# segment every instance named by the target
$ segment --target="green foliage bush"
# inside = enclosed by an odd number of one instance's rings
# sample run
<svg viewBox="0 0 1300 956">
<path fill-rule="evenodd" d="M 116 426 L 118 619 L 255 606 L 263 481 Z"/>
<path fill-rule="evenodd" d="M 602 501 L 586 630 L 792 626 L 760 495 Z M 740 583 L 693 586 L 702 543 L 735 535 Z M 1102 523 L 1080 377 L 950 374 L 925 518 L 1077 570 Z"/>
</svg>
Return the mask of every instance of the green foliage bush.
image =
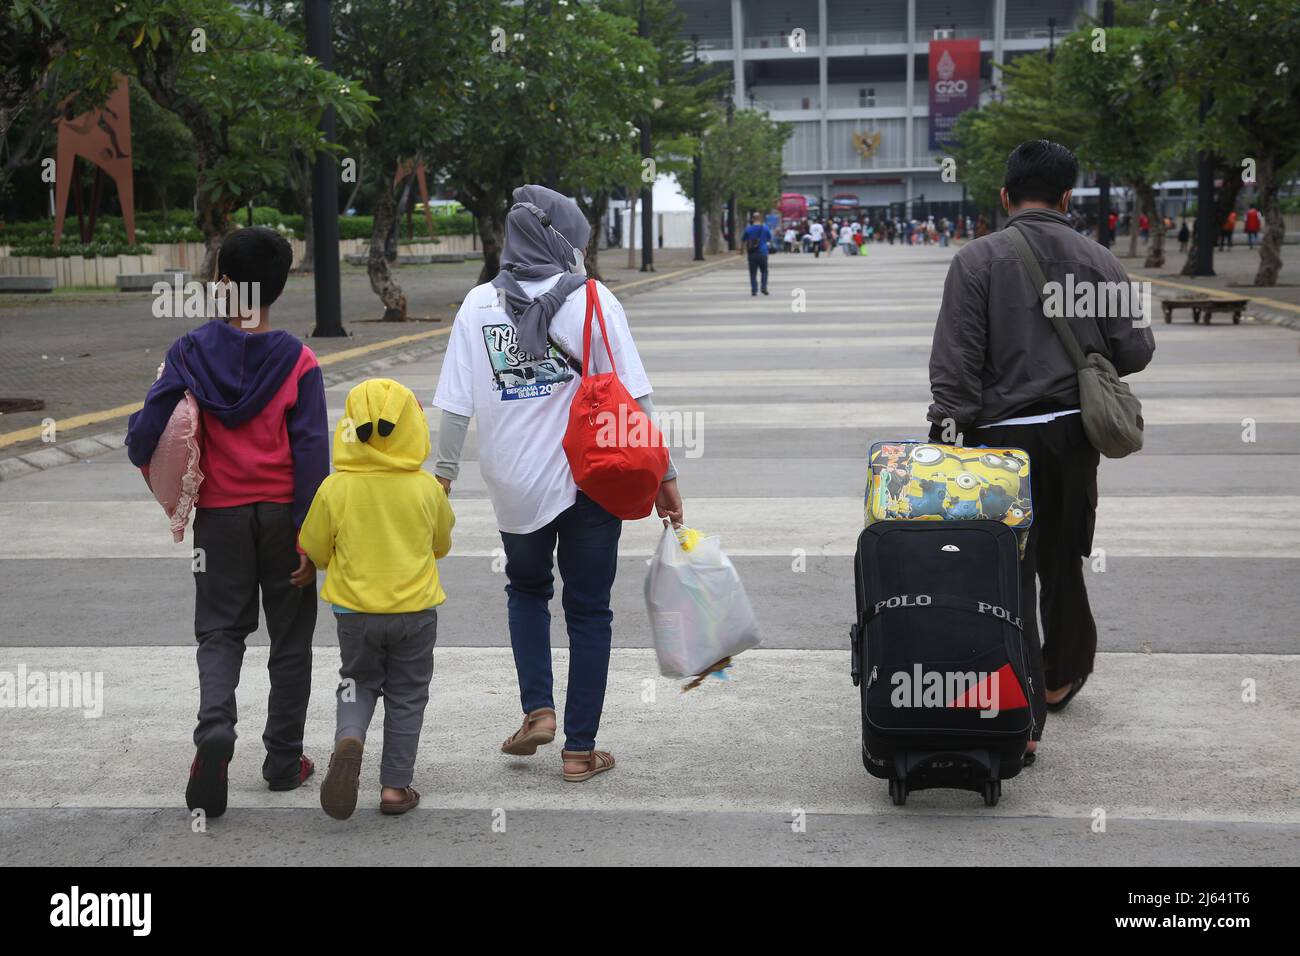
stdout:
<svg viewBox="0 0 1300 956">
<path fill-rule="evenodd" d="M 32 256 L 46 258 L 81 256 L 86 258 L 113 257 L 120 255 L 139 255 L 152 253 L 152 247 L 142 244 L 130 246 L 124 241 L 98 241 L 86 244 L 65 241 L 57 248 L 47 242 L 22 243 L 12 246 L 10 255 L 15 256 Z"/>
<path fill-rule="evenodd" d="M 75 220 L 65 221 L 63 241 L 58 251 L 53 249 L 53 227 L 50 219 L 0 224 L 0 244 L 13 246 L 13 255 L 47 256 L 131 254 L 150 251 L 142 245 L 128 247 L 124 223 L 118 216 L 102 216 L 97 219 L 92 242 L 84 245 L 77 241 L 77 224 Z M 195 224 L 193 215 L 188 209 L 168 210 L 167 216 L 155 211 L 141 213 L 136 216 L 136 243 L 161 244 L 202 241 L 202 234 Z M 289 239 L 300 238 L 305 234 L 302 214 L 284 213 L 273 207 L 253 207 L 253 224 L 278 229 Z M 434 216 L 435 236 L 468 235 L 474 231 L 473 216 L 463 213 Z M 339 239 L 369 239 L 373 229 L 373 217 L 368 215 L 339 216 Z M 414 242 L 429 241 L 423 213 L 416 213 L 413 218 Z M 247 211 L 241 211 L 232 218 L 241 226 L 247 225 Z M 406 224 L 404 218 L 399 229 L 399 241 L 406 242 Z M 49 249 L 43 253 L 32 249 Z"/>
</svg>

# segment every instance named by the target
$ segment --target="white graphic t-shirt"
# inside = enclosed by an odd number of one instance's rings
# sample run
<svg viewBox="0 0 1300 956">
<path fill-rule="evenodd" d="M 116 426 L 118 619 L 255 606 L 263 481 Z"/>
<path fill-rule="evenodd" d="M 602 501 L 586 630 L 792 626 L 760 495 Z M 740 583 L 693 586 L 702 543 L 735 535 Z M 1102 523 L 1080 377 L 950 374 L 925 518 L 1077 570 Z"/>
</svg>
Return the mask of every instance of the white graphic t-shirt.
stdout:
<svg viewBox="0 0 1300 956">
<path fill-rule="evenodd" d="M 469 291 L 455 319 L 433 403 L 446 411 L 477 418 L 480 468 L 502 532 L 522 534 L 539 529 L 575 503 L 577 490 L 562 444 L 578 376 L 552 346 L 543 360 L 533 360 L 517 348 L 514 318 L 501 306 L 496 288 L 486 283 Z M 642 398 L 652 391 L 619 301 L 602 283 L 596 285 L 620 380 L 634 398 Z M 550 326 L 550 338 L 581 364 L 586 291 L 584 286 L 572 293 L 555 315 Z M 598 321 L 594 317 L 589 374 L 610 372 Z M 546 292 L 559 280 L 558 276 L 519 283 L 531 298 Z"/>
</svg>

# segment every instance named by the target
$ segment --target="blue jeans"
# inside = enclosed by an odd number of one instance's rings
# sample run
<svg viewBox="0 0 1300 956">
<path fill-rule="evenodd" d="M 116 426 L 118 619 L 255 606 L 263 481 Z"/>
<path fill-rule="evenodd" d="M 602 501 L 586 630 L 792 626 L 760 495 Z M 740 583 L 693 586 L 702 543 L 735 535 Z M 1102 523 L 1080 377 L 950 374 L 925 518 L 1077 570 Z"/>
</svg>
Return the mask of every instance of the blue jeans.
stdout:
<svg viewBox="0 0 1300 956">
<path fill-rule="evenodd" d="M 748 264 L 752 294 L 757 294 L 759 290 L 758 275 L 761 269 L 762 290 L 767 291 L 769 269 L 768 268 L 768 255 L 748 255 Z"/>
<path fill-rule="evenodd" d="M 562 600 L 570 643 L 569 673 L 563 723 L 567 750 L 582 751 L 594 749 L 606 689 L 612 633 L 611 591 L 617 569 L 617 550 L 622 522 L 579 491 L 576 502 L 541 529 L 523 535 L 501 532 L 506 558 L 509 629 L 524 713 L 547 707 L 554 707 L 549 603 L 554 594 L 553 559 L 558 547 L 558 565 L 563 584 Z"/>
</svg>

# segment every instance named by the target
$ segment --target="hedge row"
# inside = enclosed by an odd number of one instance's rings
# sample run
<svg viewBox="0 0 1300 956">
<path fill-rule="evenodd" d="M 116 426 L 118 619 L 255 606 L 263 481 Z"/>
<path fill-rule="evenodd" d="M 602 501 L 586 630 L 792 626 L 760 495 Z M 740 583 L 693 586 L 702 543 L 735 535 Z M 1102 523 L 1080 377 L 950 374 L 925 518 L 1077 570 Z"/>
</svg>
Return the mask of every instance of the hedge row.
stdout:
<svg viewBox="0 0 1300 956">
<path fill-rule="evenodd" d="M 53 246 L 53 223 L 48 220 L 8 223 L 0 223 L 0 244 L 13 246 L 12 255 L 59 256 L 84 255 L 113 255 L 148 251 L 140 246 L 128 247 L 125 227 L 120 217 L 103 215 L 97 219 L 92 241 L 86 244 L 76 243 L 77 227 L 75 219 L 65 221 L 63 242 L 56 251 Z M 202 241 L 202 235 L 188 210 L 169 211 L 165 219 L 160 212 L 140 213 L 136 218 L 136 239 L 138 243 L 160 244 Z M 303 234 L 303 218 L 301 214 L 284 213 L 272 207 L 253 207 L 253 224 L 275 228 L 289 238 L 301 238 Z M 434 221 L 435 236 L 468 235 L 474 231 L 473 217 L 466 213 L 452 215 L 436 215 Z M 338 221 L 340 239 L 369 239 L 373 230 L 373 216 L 341 216 Z M 422 213 L 412 216 L 415 242 L 429 240 Z M 242 212 L 234 217 L 239 226 L 247 225 L 247 214 Z M 404 220 L 399 227 L 399 240 L 406 242 L 406 224 Z"/>
</svg>

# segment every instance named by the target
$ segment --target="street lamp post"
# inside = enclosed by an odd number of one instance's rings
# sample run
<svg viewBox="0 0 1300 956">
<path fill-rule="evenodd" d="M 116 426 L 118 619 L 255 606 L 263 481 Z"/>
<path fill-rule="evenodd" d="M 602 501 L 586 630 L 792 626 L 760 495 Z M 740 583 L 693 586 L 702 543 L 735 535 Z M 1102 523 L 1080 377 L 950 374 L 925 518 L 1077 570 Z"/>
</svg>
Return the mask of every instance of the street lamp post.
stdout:
<svg viewBox="0 0 1300 956">
<path fill-rule="evenodd" d="M 1194 274 L 1200 276 L 1214 276 L 1214 248 L 1219 229 L 1216 212 L 1214 162 L 1211 150 L 1203 149 L 1198 154 L 1197 226 L 1196 253 Z M 1213 105 L 1213 96 L 1207 93 L 1202 98 L 1199 110 L 1199 119 L 1203 126 Z"/>
<path fill-rule="evenodd" d="M 1108 176 L 1100 173 L 1097 177 L 1098 197 L 1098 239 L 1104 247 L 1109 247 L 1111 243 L 1109 224 L 1110 208 L 1110 180 Z M 1114 23 L 1114 5 L 1113 0 L 1105 0 L 1102 19 L 1103 27 L 1112 27 Z"/>
<path fill-rule="evenodd" d="M 315 157 L 312 170 L 312 209 L 315 249 L 314 273 L 315 317 L 314 337 L 337 337 L 346 335 L 341 316 L 337 178 L 334 156 L 323 150 Z M 328 70 L 333 69 L 332 38 L 330 23 L 330 0 L 307 0 L 304 9 L 307 53 Z M 321 127 L 327 144 L 335 142 L 335 116 L 332 108 L 326 108 L 321 120 Z"/>
<path fill-rule="evenodd" d="M 736 196 L 733 190 L 729 196 L 728 205 L 728 251 L 736 251 L 736 225 L 737 207 Z M 733 120 L 734 112 L 734 88 L 733 95 L 727 99 L 727 125 L 730 126 Z"/>
<path fill-rule="evenodd" d="M 644 185 L 641 190 L 642 222 L 642 262 L 640 272 L 654 272 L 653 253 L 653 194 L 654 176 L 648 186 Z M 651 120 L 648 112 L 641 123 L 640 147 L 643 159 L 651 158 Z M 648 29 L 645 12 L 645 0 L 641 0 L 639 7 L 638 26 L 638 36 L 648 39 Z M 644 182 L 645 165 L 643 165 L 642 177 Z M 653 160 L 649 169 L 654 170 Z"/>
<path fill-rule="evenodd" d="M 702 180 L 702 135 L 701 140 L 697 145 L 693 165 L 693 227 L 694 261 L 703 261 L 705 257 L 703 253 L 704 234 L 703 225 L 703 212 L 701 200 Z M 693 52 L 693 65 L 698 70 L 698 35 L 692 34 Z"/>
</svg>

